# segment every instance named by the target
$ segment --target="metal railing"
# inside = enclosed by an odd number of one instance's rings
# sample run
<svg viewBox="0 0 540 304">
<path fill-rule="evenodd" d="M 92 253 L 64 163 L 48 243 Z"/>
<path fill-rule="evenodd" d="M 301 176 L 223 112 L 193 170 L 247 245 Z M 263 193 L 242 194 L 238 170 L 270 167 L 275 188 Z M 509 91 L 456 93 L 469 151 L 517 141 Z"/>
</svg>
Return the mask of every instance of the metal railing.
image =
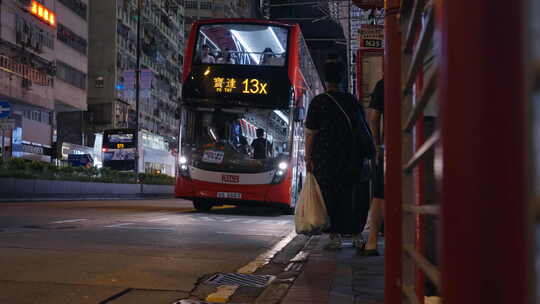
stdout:
<svg viewBox="0 0 540 304">
<path fill-rule="evenodd" d="M 52 78 L 46 73 L 31 67 L 29 65 L 16 62 L 16 61 L 6 56 L 0 55 L 0 69 L 7 72 L 18 76 L 31 81 L 35 84 L 43 86 L 50 86 L 52 83 Z"/>
<path fill-rule="evenodd" d="M 430 281 L 435 287 L 436 291 L 431 291 L 429 295 L 436 295 L 441 287 L 440 270 L 435 264 L 436 257 L 429 256 L 426 250 L 428 246 L 435 247 L 433 240 L 427 243 L 426 232 L 426 225 L 427 217 L 439 217 L 439 208 L 432 196 L 428 198 L 426 194 L 436 192 L 433 172 L 428 172 L 428 168 L 433 168 L 434 152 L 438 145 L 440 138 L 440 131 L 428 132 L 424 112 L 430 102 L 437 102 L 434 97 L 437 87 L 437 68 L 429 68 L 430 74 L 424 87 L 424 74 L 428 70 L 424 63 L 430 51 L 433 41 L 435 8 L 432 1 L 420 0 L 402 1 L 400 19 L 403 45 L 402 62 L 402 118 L 403 127 L 402 142 L 403 167 L 402 180 L 403 186 L 402 190 L 403 252 L 403 273 L 402 292 L 407 303 L 424 303 L 426 279 Z"/>
</svg>

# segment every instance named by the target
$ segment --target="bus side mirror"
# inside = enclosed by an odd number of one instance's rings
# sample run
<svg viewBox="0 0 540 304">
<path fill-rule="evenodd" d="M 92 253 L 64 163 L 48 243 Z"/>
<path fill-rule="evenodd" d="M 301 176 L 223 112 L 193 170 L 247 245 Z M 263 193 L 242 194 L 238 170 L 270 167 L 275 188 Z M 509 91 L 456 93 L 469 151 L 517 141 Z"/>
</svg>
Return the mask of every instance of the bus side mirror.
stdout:
<svg viewBox="0 0 540 304">
<path fill-rule="evenodd" d="M 294 110 L 293 117 L 295 122 L 303 122 L 305 119 L 305 108 L 303 107 L 296 107 Z"/>
</svg>

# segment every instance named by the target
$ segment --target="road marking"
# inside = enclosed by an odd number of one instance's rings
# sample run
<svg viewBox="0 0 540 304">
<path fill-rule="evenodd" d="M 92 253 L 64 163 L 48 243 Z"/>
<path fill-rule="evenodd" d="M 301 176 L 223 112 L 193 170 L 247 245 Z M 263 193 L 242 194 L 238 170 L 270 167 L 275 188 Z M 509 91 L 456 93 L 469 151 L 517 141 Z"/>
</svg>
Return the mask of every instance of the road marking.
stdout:
<svg viewBox="0 0 540 304">
<path fill-rule="evenodd" d="M 158 218 L 154 219 L 148 220 L 148 222 L 154 222 L 165 221 L 169 219 L 170 218 Z"/>
<path fill-rule="evenodd" d="M 216 221 L 216 219 L 208 217 L 199 217 L 202 219 L 209 221 Z"/>
<path fill-rule="evenodd" d="M 241 219 L 235 218 L 231 218 L 233 219 L 229 219 L 223 220 L 223 222 L 227 222 L 227 223 L 239 220 Z"/>
<path fill-rule="evenodd" d="M 275 233 L 269 232 L 265 234 L 264 233 L 256 232 L 243 231 L 241 232 L 216 232 L 217 234 L 234 235 L 254 236 L 260 236 L 271 237 L 275 236 Z"/>
<path fill-rule="evenodd" d="M 140 230 L 154 230 L 171 231 L 175 231 L 175 229 L 171 228 L 166 228 L 150 227 L 138 226 L 126 227 L 123 226 L 119 227 L 114 227 L 116 228 L 123 229 Z"/>
<path fill-rule="evenodd" d="M 239 286 L 223 285 L 222 285 L 217 288 L 217 291 L 207 296 L 206 299 L 207 302 L 218 303 L 227 303 L 229 298 L 231 297 Z"/>
<path fill-rule="evenodd" d="M 69 223 L 79 222 L 89 220 L 87 219 L 73 219 L 71 220 L 66 220 L 54 221 L 50 223 L 52 224 Z"/>
<path fill-rule="evenodd" d="M 117 224 L 106 226 L 103 227 L 107 228 L 114 228 L 121 227 L 129 225 L 131 225 L 134 223 L 123 223 L 119 224 Z"/>
<path fill-rule="evenodd" d="M 270 249 L 260 255 L 253 261 L 249 263 L 236 271 L 239 273 L 246 274 L 251 274 L 255 272 L 259 268 L 265 265 L 281 250 L 297 235 L 293 229 L 288 235 Z"/>
<path fill-rule="evenodd" d="M 257 222 L 257 220 L 248 220 L 241 223 L 248 224 L 249 224 Z"/>
</svg>

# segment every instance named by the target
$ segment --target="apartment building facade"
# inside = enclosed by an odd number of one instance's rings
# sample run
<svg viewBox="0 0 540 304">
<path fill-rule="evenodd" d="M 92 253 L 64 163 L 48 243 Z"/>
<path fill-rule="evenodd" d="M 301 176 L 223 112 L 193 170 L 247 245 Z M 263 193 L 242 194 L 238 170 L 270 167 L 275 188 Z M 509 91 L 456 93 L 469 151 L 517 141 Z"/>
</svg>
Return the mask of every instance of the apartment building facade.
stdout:
<svg viewBox="0 0 540 304">
<path fill-rule="evenodd" d="M 87 77 L 87 69 L 88 5 L 86 0 L 3 0 L 0 5 L 0 100 L 10 103 L 11 109 L 11 117 L 15 122 L 15 128 L 7 135 L 7 151 L 9 156 L 45 161 L 50 161 L 53 154 L 53 145 L 58 140 L 57 125 L 57 116 L 61 117 L 62 113 L 69 112 L 73 113 L 87 110 Z"/>
<path fill-rule="evenodd" d="M 137 56 L 137 28 L 138 6 L 136 0 L 110 0 L 93 2 L 90 8 L 89 84 L 87 130 L 90 135 L 108 129 L 136 128 L 136 108 L 135 80 Z M 146 0 L 141 2 L 140 43 L 140 64 L 141 68 L 139 114 L 139 128 L 147 133 L 161 136 L 164 140 L 173 143 L 178 133 L 178 121 L 175 116 L 181 94 L 181 85 L 184 44 L 183 26 L 184 20 L 184 10 L 181 0 Z"/>
<path fill-rule="evenodd" d="M 192 23 L 197 20 L 220 18 L 261 18 L 261 7 L 264 0 L 185 0 L 186 18 L 185 35 L 188 36 Z"/>
</svg>

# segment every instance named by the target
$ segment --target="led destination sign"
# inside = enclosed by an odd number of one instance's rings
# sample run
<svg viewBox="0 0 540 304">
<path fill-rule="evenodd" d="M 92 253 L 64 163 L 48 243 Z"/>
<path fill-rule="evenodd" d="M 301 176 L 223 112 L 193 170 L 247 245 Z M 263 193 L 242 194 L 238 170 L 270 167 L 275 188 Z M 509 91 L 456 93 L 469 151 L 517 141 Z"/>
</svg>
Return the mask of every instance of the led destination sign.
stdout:
<svg viewBox="0 0 540 304">
<path fill-rule="evenodd" d="M 290 106 L 291 98 L 292 85 L 286 68 L 266 67 L 239 65 L 217 65 L 209 67 L 204 65 L 199 65 L 194 67 L 183 86 L 182 91 L 182 97 L 183 103 L 189 104 L 196 103 L 217 104 L 238 105 L 244 105 L 262 107 L 286 108 Z"/>
<path fill-rule="evenodd" d="M 269 82 L 254 78 L 233 78 L 217 77 L 213 77 L 213 88 L 216 93 L 233 93 L 259 95 L 268 95 L 269 91 Z"/>
</svg>

